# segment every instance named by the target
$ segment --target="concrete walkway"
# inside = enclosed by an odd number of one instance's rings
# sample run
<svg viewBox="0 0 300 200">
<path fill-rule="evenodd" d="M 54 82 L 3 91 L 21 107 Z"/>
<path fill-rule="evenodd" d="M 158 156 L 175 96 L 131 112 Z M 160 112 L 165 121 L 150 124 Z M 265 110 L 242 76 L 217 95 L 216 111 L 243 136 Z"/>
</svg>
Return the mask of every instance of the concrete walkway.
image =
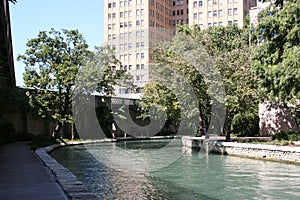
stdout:
<svg viewBox="0 0 300 200">
<path fill-rule="evenodd" d="M 20 200 L 18 199 L 27 200 L 63 200 L 68 199 L 57 182 L 54 177 L 37 156 L 34 151 L 30 150 L 30 148 L 26 142 L 18 142 L 4 145 L 0 147 L 0 199 L 7 200 Z"/>
</svg>

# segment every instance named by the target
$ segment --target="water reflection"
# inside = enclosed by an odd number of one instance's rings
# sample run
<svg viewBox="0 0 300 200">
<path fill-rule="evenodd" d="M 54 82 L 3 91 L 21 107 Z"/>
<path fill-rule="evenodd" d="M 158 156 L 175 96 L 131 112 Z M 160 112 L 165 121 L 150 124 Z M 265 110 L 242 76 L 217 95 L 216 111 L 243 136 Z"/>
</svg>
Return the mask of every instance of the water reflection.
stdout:
<svg viewBox="0 0 300 200">
<path fill-rule="evenodd" d="M 107 199 L 214 199 L 297 199 L 300 195 L 300 166 L 273 162 L 219 155 L 211 155 L 207 156 L 205 152 L 191 151 L 187 151 L 181 148 L 182 156 L 170 165 L 157 171 L 148 173 L 142 172 L 137 172 L 127 173 L 128 171 L 120 171 L 109 168 L 98 161 L 85 150 L 84 146 L 74 146 L 56 150 L 51 155 L 68 168 L 83 182 L 94 192 L 98 194 L 100 198 Z M 116 145 L 129 151 L 137 151 L 141 152 L 146 156 L 139 159 L 147 159 L 147 150 L 155 148 L 159 148 L 164 145 L 162 141 L 156 144 L 144 141 L 142 142 L 132 142 L 113 144 L 104 144 L 105 148 L 112 149 Z M 155 166 L 155 161 L 151 163 Z M 173 149 L 177 151 L 178 147 Z M 130 163 L 131 159 L 126 161 Z M 97 145 L 103 147 L 102 144 Z"/>
</svg>

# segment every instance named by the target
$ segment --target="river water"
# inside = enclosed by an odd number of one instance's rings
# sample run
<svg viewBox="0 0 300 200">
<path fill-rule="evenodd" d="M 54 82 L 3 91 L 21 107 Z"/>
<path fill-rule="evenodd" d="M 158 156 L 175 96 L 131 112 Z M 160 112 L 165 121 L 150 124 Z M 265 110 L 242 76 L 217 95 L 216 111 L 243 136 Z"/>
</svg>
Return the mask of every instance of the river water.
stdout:
<svg viewBox="0 0 300 200">
<path fill-rule="evenodd" d="M 90 190 L 98 195 L 100 199 L 168 199 L 172 200 L 193 199 L 270 199 L 300 199 L 300 165 L 295 165 L 275 162 L 228 156 L 208 154 L 201 151 L 182 151 L 182 155 L 175 161 L 166 166 L 155 171 L 118 170 L 100 161 L 95 154 L 104 154 L 110 150 L 119 147 L 136 153 L 137 156 L 143 155 L 142 159 L 147 159 L 147 153 L 157 148 L 161 148 L 168 144 L 169 140 L 160 140 L 158 141 L 131 141 L 115 143 L 102 143 L 98 144 L 73 146 L 57 149 L 51 155 L 60 163 L 72 171 Z M 174 145 L 167 147 L 178 153 L 178 148 L 183 149 L 178 139 L 178 145 Z M 133 159 L 124 158 L 130 168 Z M 92 155 L 89 150 L 90 148 L 97 149 Z M 152 161 L 151 165 L 156 165 L 156 162 Z"/>
</svg>

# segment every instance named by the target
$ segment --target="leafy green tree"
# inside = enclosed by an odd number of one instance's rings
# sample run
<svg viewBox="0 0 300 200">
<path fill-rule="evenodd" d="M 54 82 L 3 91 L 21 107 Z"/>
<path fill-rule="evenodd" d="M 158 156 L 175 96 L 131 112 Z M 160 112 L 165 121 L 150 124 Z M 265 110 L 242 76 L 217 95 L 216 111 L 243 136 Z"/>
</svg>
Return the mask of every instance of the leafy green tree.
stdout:
<svg viewBox="0 0 300 200">
<path fill-rule="evenodd" d="M 92 65 L 97 63 L 96 59 L 101 59 L 102 68 L 86 68 L 85 74 L 81 74 L 80 80 L 86 79 L 87 82 L 96 82 L 96 87 L 93 88 L 94 91 L 103 92 L 109 92 L 113 90 L 112 84 L 115 84 L 115 78 L 119 77 L 123 72 L 111 70 L 111 65 L 118 63 L 112 53 L 111 49 L 106 47 L 96 48 L 95 52 L 90 52 L 83 36 L 76 30 L 65 30 L 59 31 L 52 29 L 49 31 L 41 31 L 36 38 L 30 39 L 26 44 L 28 48 L 24 54 L 18 56 L 18 60 L 22 60 L 25 64 L 24 83 L 28 89 L 29 102 L 31 106 L 38 115 L 44 119 L 57 122 L 51 137 L 57 137 L 63 125 L 73 123 L 72 110 L 72 97 L 76 84 L 76 78 L 81 66 Z M 82 90 L 82 93 L 87 92 Z M 91 80 L 92 77 L 96 78 Z"/>
<path fill-rule="evenodd" d="M 254 41 L 258 40 L 260 43 L 253 50 L 252 59 L 253 57 L 252 65 L 256 71 L 260 81 L 260 92 L 262 99 L 277 102 L 296 103 L 296 100 L 300 98 L 300 69 L 299 67 L 300 59 L 300 1 L 291 1 L 286 3 L 282 10 L 274 9 L 272 11 L 272 15 L 267 16 L 263 14 L 269 11 L 262 11 L 260 20 L 254 34 Z"/>
</svg>

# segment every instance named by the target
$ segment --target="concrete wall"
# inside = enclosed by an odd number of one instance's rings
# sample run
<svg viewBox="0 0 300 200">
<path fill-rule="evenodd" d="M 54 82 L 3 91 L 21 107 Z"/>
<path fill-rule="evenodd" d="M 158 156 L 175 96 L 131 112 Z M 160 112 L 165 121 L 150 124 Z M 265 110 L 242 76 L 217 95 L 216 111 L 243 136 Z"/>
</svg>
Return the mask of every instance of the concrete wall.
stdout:
<svg viewBox="0 0 300 200">
<path fill-rule="evenodd" d="M 259 124 L 260 130 L 260 135 L 263 136 L 269 136 L 281 131 L 290 131 L 288 130 L 296 131 L 300 131 L 300 126 L 295 123 L 295 121 L 294 117 L 291 112 L 291 110 L 287 108 L 282 105 L 275 103 L 268 102 L 264 102 L 259 104 L 259 116 L 260 120 Z"/>
</svg>

